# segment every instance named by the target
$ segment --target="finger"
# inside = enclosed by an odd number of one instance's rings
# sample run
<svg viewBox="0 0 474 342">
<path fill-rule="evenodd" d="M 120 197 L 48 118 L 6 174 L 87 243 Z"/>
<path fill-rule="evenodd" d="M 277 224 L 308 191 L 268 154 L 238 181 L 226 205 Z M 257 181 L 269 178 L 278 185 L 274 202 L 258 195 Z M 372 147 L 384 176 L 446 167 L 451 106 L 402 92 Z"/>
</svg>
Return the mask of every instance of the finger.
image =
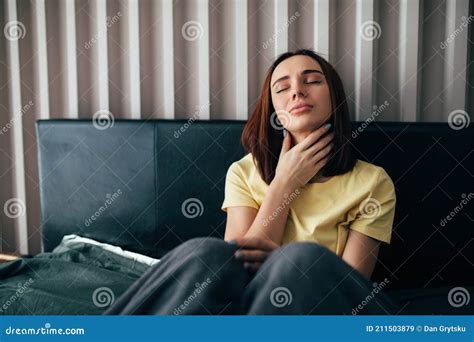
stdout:
<svg viewBox="0 0 474 342">
<path fill-rule="evenodd" d="M 315 154 L 311 160 L 313 163 L 317 163 L 318 162 L 324 158 L 328 157 L 329 159 L 329 155 L 335 144 L 331 143 Z"/>
<path fill-rule="evenodd" d="M 270 253 L 265 251 L 257 250 L 244 250 L 242 249 L 235 252 L 234 255 L 237 260 L 241 260 L 247 262 L 261 262 L 265 261 L 268 257 Z"/>
<path fill-rule="evenodd" d="M 328 125 L 325 125 L 312 132 L 299 144 L 298 143 L 299 148 L 303 151 L 309 148 L 325 134 L 328 132 L 331 126 L 328 127 Z"/>
<path fill-rule="evenodd" d="M 304 153 L 308 153 L 309 156 L 313 156 L 318 152 L 323 149 L 334 140 L 334 133 L 331 133 L 326 135 L 319 140 L 305 151 L 304 152 Z"/>
<path fill-rule="evenodd" d="M 329 160 L 329 156 L 328 156 L 324 158 L 315 163 L 314 166 L 316 168 L 319 170 L 323 168 L 327 163 Z"/>
<path fill-rule="evenodd" d="M 242 248 L 257 249 L 265 251 L 272 251 L 277 248 L 279 247 L 275 242 L 265 239 L 261 238 L 250 237 L 246 238 L 242 238 L 236 239 L 236 242 L 238 246 Z"/>
<path fill-rule="evenodd" d="M 291 135 L 287 132 L 285 137 L 284 137 L 280 154 L 280 156 L 284 154 L 290 150 L 291 148 Z"/>
</svg>

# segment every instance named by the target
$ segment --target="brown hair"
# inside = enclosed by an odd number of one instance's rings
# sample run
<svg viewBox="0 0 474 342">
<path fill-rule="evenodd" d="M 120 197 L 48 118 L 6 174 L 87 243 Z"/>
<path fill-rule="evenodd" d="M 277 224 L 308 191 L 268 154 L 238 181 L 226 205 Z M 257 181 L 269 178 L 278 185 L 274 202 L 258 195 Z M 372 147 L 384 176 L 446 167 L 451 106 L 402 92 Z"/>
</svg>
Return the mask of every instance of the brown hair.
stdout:
<svg viewBox="0 0 474 342">
<path fill-rule="evenodd" d="M 302 49 L 295 52 L 287 52 L 279 56 L 274 62 L 269 69 L 262 87 L 261 96 L 251 116 L 244 127 L 241 140 L 243 146 L 252 156 L 261 176 L 266 183 L 270 184 L 274 177 L 283 140 L 282 130 L 274 127 L 271 123 L 271 117 L 275 110 L 272 102 L 270 84 L 273 71 L 281 62 L 290 57 L 298 55 L 309 56 L 319 63 L 329 87 L 332 107 L 332 114 L 327 122 L 332 124 L 335 136 L 333 140 L 334 146 L 327 163 L 320 171 L 320 175 L 327 177 L 343 174 L 353 169 L 356 162 L 350 141 L 351 137 L 351 125 L 346 97 L 342 82 L 335 69 L 322 57 L 311 50 Z"/>
</svg>

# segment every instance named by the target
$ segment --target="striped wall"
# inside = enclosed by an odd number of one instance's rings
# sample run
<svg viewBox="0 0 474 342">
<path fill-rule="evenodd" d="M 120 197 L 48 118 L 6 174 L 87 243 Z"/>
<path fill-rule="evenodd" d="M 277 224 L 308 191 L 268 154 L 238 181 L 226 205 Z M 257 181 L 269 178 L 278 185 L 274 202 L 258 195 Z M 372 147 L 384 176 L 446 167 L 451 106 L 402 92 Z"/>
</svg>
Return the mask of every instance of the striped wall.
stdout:
<svg viewBox="0 0 474 342">
<path fill-rule="evenodd" d="M 265 71 L 279 53 L 304 47 L 313 48 L 331 61 L 343 77 L 353 120 L 365 120 L 371 117 L 381 121 L 447 121 L 453 111 L 465 111 L 472 116 L 473 74 L 472 13 L 467 0 L 180 0 L 0 0 L 0 7 L 0 174 L 0 225 L 2 236 L 0 250 L 34 254 L 41 251 L 38 198 L 38 183 L 34 121 L 41 118 L 90 118 L 96 113 L 110 113 L 116 118 L 146 119 L 155 118 L 246 119 L 258 98 Z M 381 114 L 373 110 L 388 102 Z"/>
</svg>

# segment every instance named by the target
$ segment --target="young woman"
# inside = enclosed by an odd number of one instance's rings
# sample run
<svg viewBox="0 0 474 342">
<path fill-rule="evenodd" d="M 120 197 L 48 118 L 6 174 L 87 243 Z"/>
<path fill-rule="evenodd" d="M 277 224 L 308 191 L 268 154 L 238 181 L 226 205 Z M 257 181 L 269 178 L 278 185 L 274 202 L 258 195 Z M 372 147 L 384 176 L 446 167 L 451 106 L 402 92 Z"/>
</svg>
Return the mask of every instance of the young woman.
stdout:
<svg viewBox="0 0 474 342">
<path fill-rule="evenodd" d="M 396 305 L 369 280 L 377 260 L 380 242 L 390 243 L 396 198 L 393 183 L 385 171 L 380 167 L 355 159 L 352 152 L 351 129 L 345 93 L 339 75 L 329 63 L 310 49 L 282 54 L 268 70 L 260 99 L 242 134 L 242 144 L 249 153 L 230 167 L 227 174 L 223 210 L 227 212 L 225 241 L 214 238 L 198 238 L 187 241 L 170 252 L 131 287 L 107 313 L 114 314 L 348 314 L 360 313 L 377 314 L 396 313 Z"/>
</svg>

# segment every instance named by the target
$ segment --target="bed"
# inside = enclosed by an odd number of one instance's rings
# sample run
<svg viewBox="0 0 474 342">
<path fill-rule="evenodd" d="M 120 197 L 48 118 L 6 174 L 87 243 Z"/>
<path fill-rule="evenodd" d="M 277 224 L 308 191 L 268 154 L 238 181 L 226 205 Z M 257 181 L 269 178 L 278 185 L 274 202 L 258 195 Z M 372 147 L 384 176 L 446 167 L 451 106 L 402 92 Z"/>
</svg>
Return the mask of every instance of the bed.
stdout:
<svg viewBox="0 0 474 342">
<path fill-rule="evenodd" d="M 100 314 L 142 274 L 159 260 L 138 254 L 125 251 L 118 247 L 73 235 L 69 235 L 64 237 L 60 244 L 51 252 L 44 253 L 28 258 L 19 258 L 6 264 L 0 265 L 0 300 L 3 304 L 0 308 L 0 314 L 13 315 L 67 315 Z"/>
<path fill-rule="evenodd" d="M 220 209 L 223 200 L 225 176 L 229 164 L 245 155 L 239 141 L 244 121 L 117 120 L 105 128 L 90 120 L 39 120 L 37 126 L 43 253 L 32 257 L 25 257 L 0 265 L 0 303 L 7 303 L 0 309 L 0 314 L 100 314 L 144 272 L 175 246 L 193 237 L 208 236 L 223 238 L 226 216 Z M 359 158 L 384 167 L 395 182 L 397 194 L 397 204 L 392 243 L 382 247 L 373 277 L 374 282 L 388 281 L 385 290 L 400 303 L 401 311 L 397 314 L 468 314 L 474 312 L 473 300 L 466 300 L 474 291 L 473 254 L 474 226 L 473 201 L 468 202 L 446 225 L 440 223 L 462 200 L 473 193 L 472 182 L 474 170 L 474 126 L 455 131 L 447 124 L 427 123 L 353 122 L 354 148 Z M 185 204 L 192 201 L 192 211 L 186 212 Z"/>
</svg>

